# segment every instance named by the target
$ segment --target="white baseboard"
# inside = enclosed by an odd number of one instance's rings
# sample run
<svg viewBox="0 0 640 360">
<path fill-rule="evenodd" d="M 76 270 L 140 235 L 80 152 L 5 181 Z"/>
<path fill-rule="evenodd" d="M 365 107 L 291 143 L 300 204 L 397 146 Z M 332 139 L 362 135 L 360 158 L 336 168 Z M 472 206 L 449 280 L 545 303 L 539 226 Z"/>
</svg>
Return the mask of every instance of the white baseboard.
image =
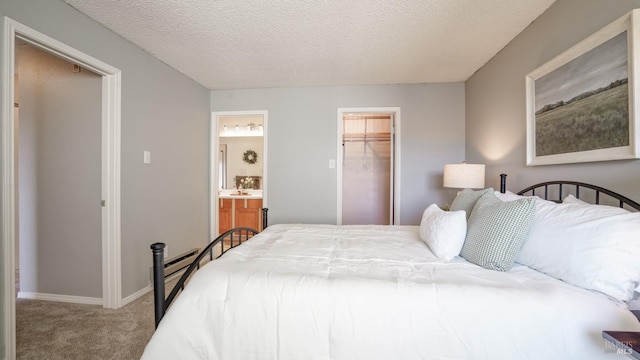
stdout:
<svg viewBox="0 0 640 360">
<path fill-rule="evenodd" d="M 124 306 L 147 294 L 148 293 L 153 291 L 153 286 L 149 285 L 150 286 L 145 287 L 130 295 L 122 299 L 121 305 Z M 184 273 L 184 269 L 176 273 L 171 275 L 165 279 L 165 284 L 175 279 L 176 279 Z M 169 294 L 165 294 L 165 298 L 166 296 Z"/>
<path fill-rule="evenodd" d="M 21 291 L 17 293 L 17 298 L 28 299 L 50 301 L 66 302 L 70 303 L 94 305 L 103 305 L 103 298 L 98 298 L 63 295 L 43 293 L 25 292 Z M 121 300 L 121 306 L 124 306 L 132 302 L 154 290 L 152 286 L 147 286 Z M 185 271 L 180 271 L 164 279 L 165 283 L 178 278 Z"/>
<path fill-rule="evenodd" d="M 52 301 L 74 303 L 80 304 L 97 305 L 103 305 L 103 301 L 102 298 L 63 295 L 42 293 L 26 292 L 20 291 L 17 296 L 18 298 L 39 300 Z"/>
<path fill-rule="evenodd" d="M 150 292 L 153 290 L 151 286 L 146 286 L 148 287 L 143 288 L 136 292 L 122 299 L 121 304 L 121 306 L 124 306 L 132 302 Z"/>
<path fill-rule="evenodd" d="M 20 292 L 17 294 L 17 298 L 38 300 L 53 301 L 94 305 L 103 305 L 103 300 L 100 298 L 83 297 L 42 293 L 24 292 Z M 152 287 L 146 287 L 128 296 L 122 300 L 121 305 L 124 306 L 152 291 Z"/>
</svg>

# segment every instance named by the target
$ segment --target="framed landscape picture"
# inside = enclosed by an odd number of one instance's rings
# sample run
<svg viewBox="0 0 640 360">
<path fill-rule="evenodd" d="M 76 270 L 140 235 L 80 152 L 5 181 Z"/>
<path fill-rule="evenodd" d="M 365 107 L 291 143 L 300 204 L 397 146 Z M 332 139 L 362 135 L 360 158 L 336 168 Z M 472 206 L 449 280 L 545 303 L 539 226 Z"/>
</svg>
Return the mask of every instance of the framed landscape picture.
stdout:
<svg viewBox="0 0 640 360">
<path fill-rule="evenodd" d="M 635 122 L 637 109 L 635 72 L 640 55 L 636 56 L 637 47 L 634 43 L 638 37 L 636 24 L 639 20 L 640 12 L 633 10 L 627 14 L 535 70 L 526 76 L 527 96 L 527 166 L 639 158 L 639 148 L 636 142 L 639 133 Z"/>
</svg>

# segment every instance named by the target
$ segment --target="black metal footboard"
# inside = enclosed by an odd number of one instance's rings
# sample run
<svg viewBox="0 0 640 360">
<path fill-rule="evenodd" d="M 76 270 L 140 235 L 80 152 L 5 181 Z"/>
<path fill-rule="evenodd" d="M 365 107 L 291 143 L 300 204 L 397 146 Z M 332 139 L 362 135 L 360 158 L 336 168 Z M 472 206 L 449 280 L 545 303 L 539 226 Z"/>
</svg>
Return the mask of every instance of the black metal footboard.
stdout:
<svg viewBox="0 0 640 360">
<path fill-rule="evenodd" d="M 176 297 L 183 289 L 191 275 L 200 268 L 202 260 L 208 255 L 209 261 L 220 256 L 230 249 L 240 244 L 244 241 L 259 233 L 259 231 L 251 228 L 243 227 L 239 227 L 230 230 L 220 235 L 206 246 L 198 255 L 193 262 L 189 265 L 165 299 L 165 275 L 164 252 L 166 245 L 163 243 L 155 243 L 150 246 L 153 256 L 153 278 L 154 300 L 155 322 L 156 328 L 168 308 Z M 262 226 L 264 230 L 267 226 L 267 208 L 262 208 Z M 219 249 L 220 253 L 215 256 L 216 249 Z M 219 248 L 215 247 L 219 244 Z"/>
</svg>

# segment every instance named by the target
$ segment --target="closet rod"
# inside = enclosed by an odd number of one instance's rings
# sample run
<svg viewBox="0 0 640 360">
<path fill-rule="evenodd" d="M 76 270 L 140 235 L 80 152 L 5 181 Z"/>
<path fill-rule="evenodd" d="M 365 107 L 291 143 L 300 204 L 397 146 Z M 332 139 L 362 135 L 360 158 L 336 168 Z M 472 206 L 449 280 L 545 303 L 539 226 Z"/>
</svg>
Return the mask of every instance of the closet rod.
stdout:
<svg viewBox="0 0 640 360">
<path fill-rule="evenodd" d="M 343 139 L 343 143 L 346 142 L 388 142 L 392 140 L 389 138 L 372 138 L 374 139 L 369 138 L 351 139 L 345 138 L 347 139 Z"/>
</svg>

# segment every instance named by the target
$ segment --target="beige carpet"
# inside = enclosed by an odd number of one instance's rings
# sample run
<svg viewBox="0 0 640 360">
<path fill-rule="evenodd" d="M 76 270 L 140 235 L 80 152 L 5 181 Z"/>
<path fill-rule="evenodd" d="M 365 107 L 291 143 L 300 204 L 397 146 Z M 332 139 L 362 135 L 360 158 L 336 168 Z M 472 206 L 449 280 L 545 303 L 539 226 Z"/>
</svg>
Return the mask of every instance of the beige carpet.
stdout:
<svg viewBox="0 0 640 360">
<path fill-rule="evenodd" d="M 152 292 L 119 309 L 105 309 L 100 306 L 22 299 L 16 300 L 17 359 L 55 360 L 60 359 L 139 359 L 154 330 L 153 299 Z"/>
</svg>

